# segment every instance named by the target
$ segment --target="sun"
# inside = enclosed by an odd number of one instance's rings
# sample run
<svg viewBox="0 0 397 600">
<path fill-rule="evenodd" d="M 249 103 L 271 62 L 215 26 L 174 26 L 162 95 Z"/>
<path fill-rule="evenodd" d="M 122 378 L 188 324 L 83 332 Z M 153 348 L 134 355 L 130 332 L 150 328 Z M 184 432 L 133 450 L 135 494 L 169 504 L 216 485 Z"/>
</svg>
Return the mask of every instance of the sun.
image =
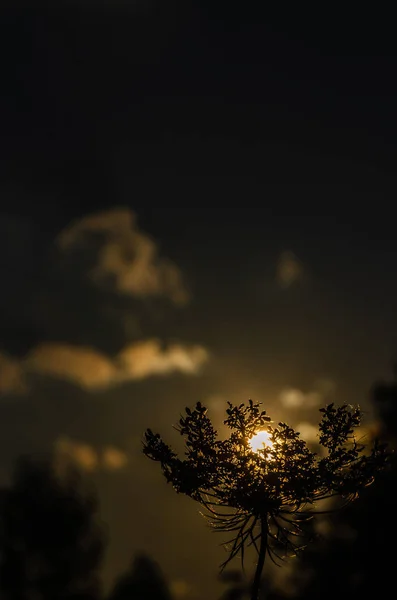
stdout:
<svg viewBox="0 0 397 600">
<path fill-rule="evenodd" d="M 271 448 L 273 444 L 270 438 L 270 433 L 267 431 L 264 430 L 260 431 L 251 438 L 249 443 L 253 451 L 257 451 L 263 448 L 263 446 L 267 446 Z"/>
</svg>

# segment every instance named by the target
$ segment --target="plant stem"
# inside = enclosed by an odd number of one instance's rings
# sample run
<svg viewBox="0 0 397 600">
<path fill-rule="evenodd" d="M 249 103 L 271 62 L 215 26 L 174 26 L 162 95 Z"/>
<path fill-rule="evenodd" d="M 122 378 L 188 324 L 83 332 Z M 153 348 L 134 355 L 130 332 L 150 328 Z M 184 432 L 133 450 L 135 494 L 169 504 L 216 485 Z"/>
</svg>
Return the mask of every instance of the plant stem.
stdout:
<svg viewBox="0 0 397 600">
<path fill-rule="evenodd" d="M 259 600 L 259 596 L 261 584 L 262 574 L 266 556 L 268 540 L 268 535 L 267 514 L 263 514 L 261 518 L 261 532 L 259 553 L 257 565 L 255 573 L 254 579 L 251 590 L 251 600 Z"/>
</svg>

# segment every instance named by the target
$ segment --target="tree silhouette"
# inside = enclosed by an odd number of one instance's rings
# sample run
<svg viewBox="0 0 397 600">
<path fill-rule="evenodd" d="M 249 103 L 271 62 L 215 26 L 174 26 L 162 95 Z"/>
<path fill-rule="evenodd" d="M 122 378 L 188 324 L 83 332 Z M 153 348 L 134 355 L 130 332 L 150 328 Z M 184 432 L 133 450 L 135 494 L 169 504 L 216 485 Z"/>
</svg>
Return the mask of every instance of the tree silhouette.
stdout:
<svg viewBox="0 0 397 600">
<path fill-rule="evenodd" d="M 314 600 L 320 597 L 324 599 L 361 597 L 375 595 L 387 597 L 395 586 L 394 566 L 395 562 L 395 542 L 397 538 L 397 526 L 395 518 L 395 494 L 397 475 L 397 460 L 394 452 L 387 468 L 377 478 L 377 486 L 371 486 L 364 490 L 357 501 L 341 513 L 333 517 L 331 535 L 326 535 L 310 548 L 300 566 L 300 571 L 306 571 L 309 575 L 304 586 L 297 586 L 300 590 L 296 597 L 303 600 Z M 372 387 L 371 396 L 380 424 L 380 436 L 386 438 L 391 448 L 395 448 L 397 443 L 397 386 L 395 381 L 378 383 Z"/>
<path fill-rule="evenodd" d="M 0 525 L 0 586 L 2 597 L 8 600 L 56 600 L 60 599 L 91 600 L 99 597 L 99 584 L 98 571 L 103 551 L 103 531 L 96 521 L 97 503 L 95 495 L 86 488 L 78 471 L 71 468 L 63 469 L 62 474 L 57 473 L 50 460 L 36 460 L 32 458 L 22 458 L 17 463 L 11 488 L 3 491 Z"/>
<path fill-rule="evenodd" d="M 131 566 L 130 572 L 122 576 L 115 586 L 108 600 L 171 600 L 171 595 L 169 591 L 167 583 L 157 563 L 152 559 L 144 554 L 138 554 L 135 558 Z"/>
<path fill-rule="evenodd" d="M 221 596 L 219 600 L 245 600 L 248 596 L 248 592 L 249 592 L 247 583 L 243 577 L 241 572 L 236 570 L 225 571 L 220 572 L 219 578 L 221 582 L 228 586 L 225 592 Z"/>
<path fill-rule="evenodd" d="M 375 441 L 370 451 L 364 452 L 365 448 L 356 441 L 354 431 L 360 424 L 361 410 L 345 405 L 336 408 L 331 404 L 322 409 L 322 417 L 319 426 L 319 443 L 323 451 L 321 455 L 311 451 L 301 436 L 284 422 L 272 427 L 270 419 L 257 403 L 250 400 L 247 405 L 234 406 L 229 402 L 224 423 L 230 430 L 230 437 L 220 440 L 207 414 L 207 410 L 199 401 L 194 410 L 186 408 L 186 416 L 181 417 L 177 430 L 185 439 L 185 459 L 179 458 L 160 436 L 149 429 L 145 432 L 144 452 L 149 458 L 160 463 L 164 475 L 178 493 L 184 493 L 201 504 L 206 509 L 205 516 L 216 531 L 232 532 L 232 538 L 224 543 L 230 554 L 222 565 L 222 569 L 240 552 L 243 568 L 245 547 L 252 545 L 257 550 L 258 560 L 251 591 L 251 600 L 257 600 L 266 554 L 275 562 L 283 557 L 279 553 L 296 554 L 304 547 L 303 540 L 305 534 L 304 521 L 311 518 L 315 512 L 324 512 L 320 502 L 336 497 L 340 499 L 340 506 L 349 503 L 367 486 L 373 482 L 375 474 L 386 465 L 388 457 L 387 447 Z M 255 452 L 250 443 L 253 436 L 264 429 L 268 432 L 269 443 Z"/>
</svg>

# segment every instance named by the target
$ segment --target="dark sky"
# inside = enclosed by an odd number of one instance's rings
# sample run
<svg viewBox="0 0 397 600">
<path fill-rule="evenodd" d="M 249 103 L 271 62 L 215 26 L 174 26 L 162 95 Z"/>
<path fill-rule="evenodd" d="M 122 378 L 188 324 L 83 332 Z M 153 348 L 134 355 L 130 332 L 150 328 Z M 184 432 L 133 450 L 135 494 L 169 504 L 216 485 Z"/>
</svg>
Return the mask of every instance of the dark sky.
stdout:
<svg viewBox="0 0 397 600">
<path fill-rule="evenodd" d="M 58 2 L 2 2 L 0 12 L 1 89 L 0 94 L 0 165 L 1 171 L 0 260 L 2 275 L 0 302 L 0 417 L 3 478 L 19 452 L 35 452 L 56 443 L 92 468 L 97 456 L 114 456 L 94 467 L 112 540 L 106 571 L 107 582 L 124 568 L 135 551 L 143 547 L 159 560 L 172 580 L 187 580 L 200 594 L 210 596 L 220 551 L 191 506 L 165 489 L 160 474 L 139 456 L 139 440 L 146 426 L 170 429 L 184 405 L 207 400 L 216 412 L 222 400 L 243 401 L 250 397 L 268 404 L 271 412 L 296 424 L 316 421 L 317 407 L 327 400 L 359 402 L 369 411 L 368 394 L 372 382 L 387 375 L 397 354 L 396 199 L 396 51 L 391 15 L 321 6 L 317 11 L 280 7 L 280 13 L 252 0 L 237 4 L 214 0 L 79 0 Z M 192 566 L 198 552 L 206 555 L 199 577 Z M 155 338 L 164 344 L 163 349 L 143 344 Z M 124 351 L 135 344 L 127 366 Z"/>
</svg>

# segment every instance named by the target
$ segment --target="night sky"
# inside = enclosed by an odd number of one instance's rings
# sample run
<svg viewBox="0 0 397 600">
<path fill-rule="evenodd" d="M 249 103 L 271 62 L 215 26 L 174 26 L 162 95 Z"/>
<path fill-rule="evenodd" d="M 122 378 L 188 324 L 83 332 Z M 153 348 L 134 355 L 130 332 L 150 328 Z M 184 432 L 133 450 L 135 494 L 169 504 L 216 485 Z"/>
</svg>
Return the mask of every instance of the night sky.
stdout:
<svg viewBox="0 0 397 600">
<path fill-rule="evenodd" d="M 263 402 L 269 413 L 309 432 L 321 405 L 329 401 L 360 403 L 370 416 L 369 390 L 374 382 L 389 375 L 397 357 L 396 198 L 397 120 L 396 53 L 391 15 L 347 11 L 321 5 L 321 12 L 281 6 L 279 14 L 252 0 L 237 4 L 214 0 L 79 0 L 58 2 L 2 2 L 0 12 L 1 89 L 0 94 L 0 254 L 1 276 L 0 313 L 0 475 L 3 483 L 17 455 L 54 449 L 80 463 L 96 480 L 111 541 L 104 572 L 107 584 L 125 568 L 136 551 L 144 549 L 159 561 L 170 580 L 188 582 L 192 596 L 214 598 L 214 583 L 223 552 L 196 513 L 196 507 L 167 488 L 156 467 L 141 455 L 141 438 L 146 427 L 157 428 L 174 440 L 172 428 L 184 406 L 207 402 L 219 424 L 225 401 L 242 402 L 250 398 Z M 200 555 L 200 573 L 193 565 Z"/>
</svg>

